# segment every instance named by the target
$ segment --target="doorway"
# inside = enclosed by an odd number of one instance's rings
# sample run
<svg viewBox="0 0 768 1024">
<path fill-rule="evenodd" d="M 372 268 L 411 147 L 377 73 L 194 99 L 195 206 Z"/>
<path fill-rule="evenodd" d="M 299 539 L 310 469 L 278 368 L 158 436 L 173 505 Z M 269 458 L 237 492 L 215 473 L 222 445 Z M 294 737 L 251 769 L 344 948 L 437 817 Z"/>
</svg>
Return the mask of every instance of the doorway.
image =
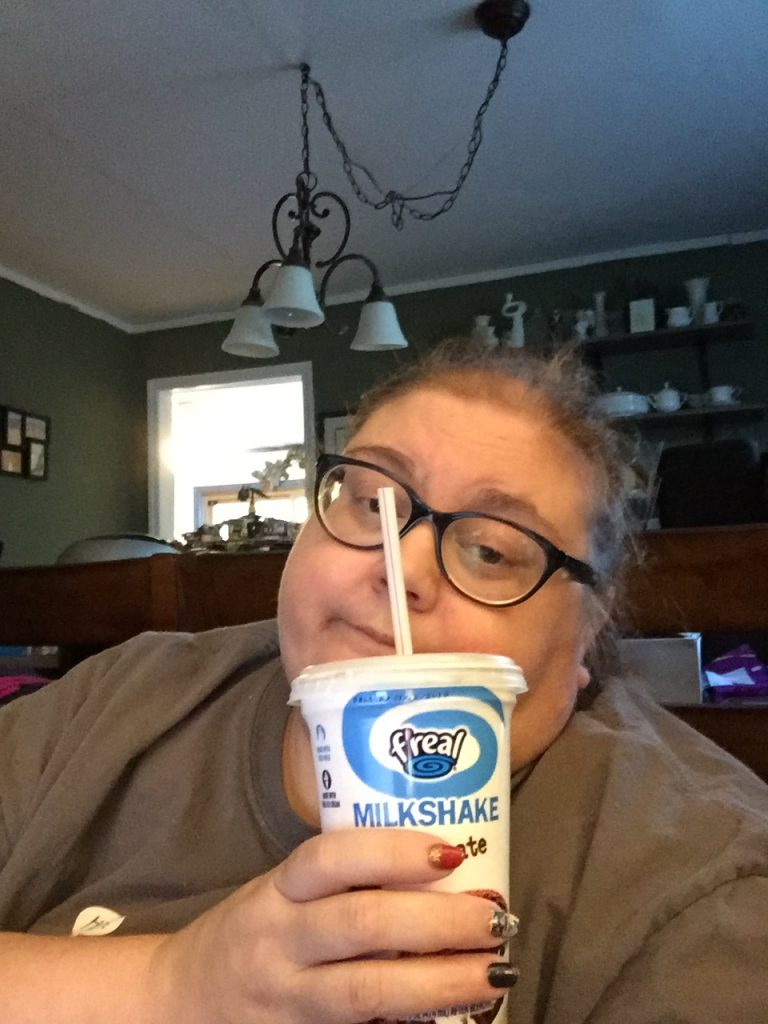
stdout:
<svg viewBox="0 0 768 1024">
<path fill-rule="evenodd" d="M 231 506 L 217 514 L 239 514 L 235 496 L 243 486 L 254 486 L 255 478 L 267 465 L 287 458 L 288 450 L 303 446 L 305 471 L 292 466 L 287 480 L 281 482 L 262 499 L 258 515 L 266 515 L 271 504 L 275 518 L 306 518 L 308 489 L 315 456 L 314 407 L 311 362 L 150 380 L 148 386 L 149 531 L 158 538 L 179 540 L 211 519 L 210 502 L 217 498 Z"/>
</svg>

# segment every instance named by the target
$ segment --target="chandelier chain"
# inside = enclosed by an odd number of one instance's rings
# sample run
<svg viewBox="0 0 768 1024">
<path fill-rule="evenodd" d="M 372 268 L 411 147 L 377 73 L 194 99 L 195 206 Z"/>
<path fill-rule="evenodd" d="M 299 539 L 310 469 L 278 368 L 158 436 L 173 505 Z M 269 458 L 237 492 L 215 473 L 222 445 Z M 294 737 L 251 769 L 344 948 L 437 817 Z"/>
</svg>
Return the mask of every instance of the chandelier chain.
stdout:
<svg viewBox="0 0 768 1024">
<path fill-rule="evenodd" d="M 309 136 L 308 115 L 309 105 L 308 96 L 309 68 L 307 64 L 302 64 L 301 69 L 302 82 L 301 85 L 301 110 L 302 132 L 302 151 L 303 173 L 306 179 L 310 179 L 311 173 L 309 163 Z"/>
<path fill-rule="evenodd" d="M 363 165 L 353 160 L 338 132 L 328 109 L 324 91 L 320 83 L 310 76 L 310 67 L 306 64 L 301 64 L 302 84 L 302 126 L 304 173 L 309 176 L 308 119 L 308 85 L 312 86 L 324 123 L 342 159 L 342 165 L 346 176 L 357 198 L 364 204 L 378 210 L 391 207 L 391 220 L 396 229 L 401 230 L 404 225 L 405 213 L 418 221 L 432 221 L 452 208 L 470 172 L 483 139 L 483 120 L 498 86 L 507 61 L 508 40 L 503 40 L 495 69 L 484 98 L 475 115 L 471 134 L 467 147 L 467 157 L 452 188 L 419 195 L 406 195 L 396 190 L 386 190 L 381 187 L 372 173 Z M 372 198 L 358 180 L 355 171 L 365 176 L 381 198 Z M 423 210 L 413 204 L 443 197 L 443 202 L 434 210 Z"/>
</svg>

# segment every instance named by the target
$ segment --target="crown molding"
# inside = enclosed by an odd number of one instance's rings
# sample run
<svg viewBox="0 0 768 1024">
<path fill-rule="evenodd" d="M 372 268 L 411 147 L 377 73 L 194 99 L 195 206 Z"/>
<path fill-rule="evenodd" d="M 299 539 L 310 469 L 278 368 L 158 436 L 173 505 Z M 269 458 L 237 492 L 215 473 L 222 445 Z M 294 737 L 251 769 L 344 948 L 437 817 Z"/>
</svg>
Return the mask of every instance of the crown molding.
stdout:
<svg viewBox="0 0 768 1024">
<path fill-rule="evenodd" d="M 387 286 L 387 294 L 391 296 L 459 287 L 621 260 L 668 254 L 689 250 L 748 244 L 768 240 L 768 228 L 757 230 L 676 241 L 654 243 L 614 250 L 508 267 L 449 277 L 437 278 Z M 127 335 L 133 335 L 233 320 L 237 310 L 204 312 L 183 317 L 137 323 L 124 320 L 19 273 L 0 265 L 0 276 L 41 296 L 69 306 L 83 314 L 106 323 Z M 326 304 L 333 305 L 364 301 L 369 289 L 362 289 L 329 297 Z"/>
</svg>

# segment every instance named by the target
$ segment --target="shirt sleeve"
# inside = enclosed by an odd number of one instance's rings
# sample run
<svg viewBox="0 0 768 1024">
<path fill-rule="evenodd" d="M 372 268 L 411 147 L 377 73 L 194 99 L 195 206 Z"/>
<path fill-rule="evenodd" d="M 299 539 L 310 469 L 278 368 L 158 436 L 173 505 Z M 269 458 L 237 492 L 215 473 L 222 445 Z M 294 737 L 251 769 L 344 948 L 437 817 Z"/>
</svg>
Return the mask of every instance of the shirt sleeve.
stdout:
<svg viewBox="0 0 768 1024">
<path fill-rule="evenodd" d="M 47 764 L 64 736 L 74 716 L 116 658 L 113 649 L 83 661 L 63 676 L 34 693 L 19 698 L 0 709 L 0 869 L 5 864 L 24 820 L 25 812 L 34 802 L 36 790 Z"/>
<path fill-rule="evenodd" d="M 584 1024 L 701 1024 L 707 1020 L 721 1024 L 764 1024 L 768 1019 L 768 877 L 751 875 L 722 884 L 709 895 L 696 901 L 657 931 L 607 988 Z"/>
</svg>

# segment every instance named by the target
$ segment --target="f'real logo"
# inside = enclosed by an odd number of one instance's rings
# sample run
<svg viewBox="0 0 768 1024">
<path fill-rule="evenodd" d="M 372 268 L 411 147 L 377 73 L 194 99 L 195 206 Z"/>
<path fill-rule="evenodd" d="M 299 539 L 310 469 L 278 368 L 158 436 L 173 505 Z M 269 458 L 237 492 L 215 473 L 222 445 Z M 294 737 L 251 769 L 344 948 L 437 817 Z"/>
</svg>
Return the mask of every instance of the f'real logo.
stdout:
<svg viewBox="0 0 768 1024">
<path fill-rule="evenodd" d="M 390 737 L 390 755 L 395 757 L 405 772 L 415 778 L 422 779 L 436 779 L 444 777 L 456 767 L 467 732 L 463 727 L 453 731 L 416 730 L 409 726 L 394 730 Z"/>
</svg>

